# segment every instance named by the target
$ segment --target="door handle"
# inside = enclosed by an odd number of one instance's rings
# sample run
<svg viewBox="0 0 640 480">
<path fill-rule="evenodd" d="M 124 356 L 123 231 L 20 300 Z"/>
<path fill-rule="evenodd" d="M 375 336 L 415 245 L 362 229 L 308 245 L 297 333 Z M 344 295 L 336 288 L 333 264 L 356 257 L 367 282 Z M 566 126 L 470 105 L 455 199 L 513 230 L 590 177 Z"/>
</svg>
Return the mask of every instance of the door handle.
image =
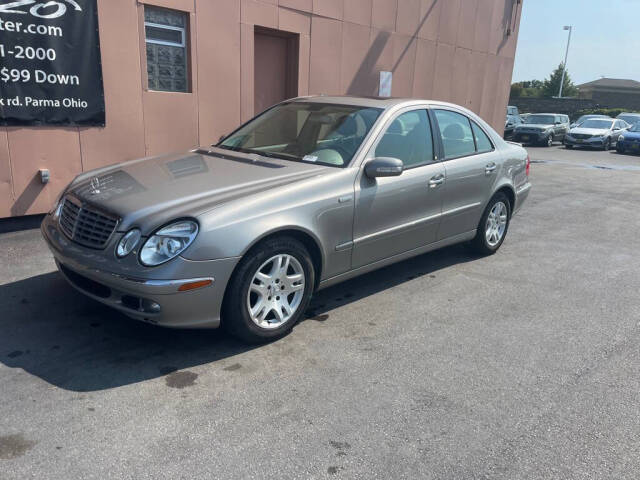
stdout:
<svg viewBox="0 0 640 480">
<path fill-rule="evenodd" d="M 495 163 L 491 162 L 492 163 L 487 164 L 485 168 L 485 173 L 486 175 L 490 175 L 493 171 L 495 171 L 497 167 Z"/>
<path fill-rule="evenodd" d="M 431 188 L 435 188 L 444 183 L 445 179 L 445 175 L 440 174 L 433 177 L 429 180 L 429 187 Z"/>
</svg>

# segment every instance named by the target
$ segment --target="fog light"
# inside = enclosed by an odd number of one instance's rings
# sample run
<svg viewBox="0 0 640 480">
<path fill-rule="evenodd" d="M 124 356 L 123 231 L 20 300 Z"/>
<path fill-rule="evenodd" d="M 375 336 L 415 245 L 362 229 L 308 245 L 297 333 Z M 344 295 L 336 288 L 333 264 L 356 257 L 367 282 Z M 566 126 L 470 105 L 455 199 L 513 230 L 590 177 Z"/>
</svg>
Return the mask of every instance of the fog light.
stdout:
<svg viewBox="0 0 640 480">
<path fill-rule="evenodd" d="M 151 313 L 159 313 L 161 310 L 161 306 L 157 303 L 153 301 L 146 299 L 142 299 L 141 306 L 141 307 L 144 312 Z"/>
</svg>

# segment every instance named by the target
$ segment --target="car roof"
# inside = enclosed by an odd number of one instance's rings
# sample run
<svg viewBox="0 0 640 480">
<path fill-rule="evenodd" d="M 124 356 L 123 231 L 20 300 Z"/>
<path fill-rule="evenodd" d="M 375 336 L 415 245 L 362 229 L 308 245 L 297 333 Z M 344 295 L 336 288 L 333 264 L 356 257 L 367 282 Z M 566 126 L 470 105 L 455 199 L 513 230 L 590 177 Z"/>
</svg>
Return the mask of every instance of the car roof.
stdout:
<svg viewBox="0 0 640 480">
<path fill-rule="evenodd" d="M 425 99 L 411 98 L 385 97 L 371 96 L 348 96 L 350 95 L 340 96 L 315 95 L 315 96 L 298 97 L 290 100 L 294 102 L 305 102 L 322 103 L 346 105 L 366 107 L 370 107 L 386 109 L 402 105 L 409 105 L 426 102 L 433 105 L 449 106 L 459 108 L 465 108 L 452 103 Z"/>
<path fill-rule="evenodd" d="M 623 116 L 629 116 L 640 117 L 640 113 L 624 112 L 623 112 L 618 115 L 618 117 L 625 115 Z"/>
<path fill-rule="evenodd" d="M 551 113 L 533 113 L 529 115 L 543 115 L 560 116 L 566 116 L 565 114 Z"/>
</svg>

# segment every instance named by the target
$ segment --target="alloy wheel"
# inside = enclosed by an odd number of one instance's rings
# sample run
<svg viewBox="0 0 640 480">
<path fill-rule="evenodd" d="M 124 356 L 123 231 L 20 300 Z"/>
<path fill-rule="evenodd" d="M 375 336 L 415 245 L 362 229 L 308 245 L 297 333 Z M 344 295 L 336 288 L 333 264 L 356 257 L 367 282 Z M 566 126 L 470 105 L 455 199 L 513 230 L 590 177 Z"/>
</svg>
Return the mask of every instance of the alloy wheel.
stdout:
<svg viewBox="0 0 640 480">
<path fill-rule="evenodd" d="M 305 275 L 302 265 L 294 256 L 287 254 L 278 254 L 268 259 L 258 268 L 251 281 L 247 295 L 247 306 L 251 320 L 260 328 L 273 329 L 280 327 L 294 316 L 303 299 L 305 284 Z"/>
<path fill-rule="evenodd" d="M 508 210 L 506 205 L 502 201 L 498 201 L 492 208 L 487 218 L 485 229 L 485 237 L 488 245 L 492 248 L 499 244 L 503 237 L 506 230 L 508 215 Z"/>
</svg>

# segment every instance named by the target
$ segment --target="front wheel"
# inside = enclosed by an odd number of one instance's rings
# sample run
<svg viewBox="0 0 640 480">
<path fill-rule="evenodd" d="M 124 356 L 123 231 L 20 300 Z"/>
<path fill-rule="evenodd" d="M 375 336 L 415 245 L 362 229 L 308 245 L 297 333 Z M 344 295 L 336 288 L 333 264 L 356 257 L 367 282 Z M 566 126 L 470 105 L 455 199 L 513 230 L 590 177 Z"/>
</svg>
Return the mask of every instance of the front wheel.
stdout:
<svg viewBox="0 0 640 480">
<path fill-rule="evenodd" d="M 573 145 L 567 144 L 565 144 L 565 148 L 568 149 L 573 149 Z"/>
<path fill-rule="evenodd" d="M 609 137 L 604 143 L 603 147 L 603 151 L 607 151 L 610 150 L 611 146 L 611 140 Z"/>
<path fill-rule="evenodd" d="M 471 242 L 473 249 L 484 255 L 490 255 L 496 252 L 502 244 L 506 236 L 510 222 L 511 210 L 510 202 L 504 193 L 497 193 L 490 200 L 480 220 L 475 237 Z"/>
<path fill-rule="evenodd" d="M 269 239 L 257 245 L 241 260 L 227 287 L 222 313 L 222 324 L 227 331 L 242 340 L 252 343 L 263 342 L 281 337 L 290 331 L 303 315 L 309 303 L 314 288 L 315 272 L 312 260 L 305 246 L 294 238 L 284 236 Z"/>
<path fill-rule="evenodd" d="M 551 135 L 549 135 L 545 143 L 547 147 L 552 147 L 554 140 L 552 133 Z"/>
</svg>

